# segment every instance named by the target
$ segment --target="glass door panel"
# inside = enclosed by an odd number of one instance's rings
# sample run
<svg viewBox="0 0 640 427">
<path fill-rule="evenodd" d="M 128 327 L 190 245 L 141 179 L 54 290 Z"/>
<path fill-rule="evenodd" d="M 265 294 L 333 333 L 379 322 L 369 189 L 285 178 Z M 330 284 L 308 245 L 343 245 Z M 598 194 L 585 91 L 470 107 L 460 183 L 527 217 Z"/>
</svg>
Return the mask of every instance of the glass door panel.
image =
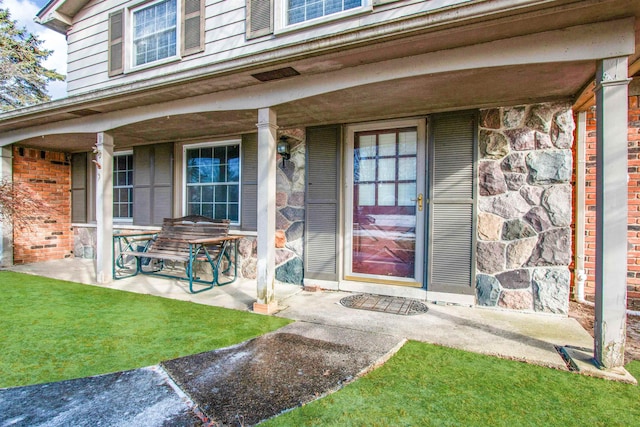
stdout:
<svg viewBox="0 0 640 427">
<path fill-rule="evenodd" d="M 421 280 L 417 274 L 416 264 L 423 261 L 416 256 L 417 240 L 418 193 L 421 175 L 418 171 L 418 127 L 402 128 L 355 132 L 353 138 L 353 194 L 351 231 L 351 273 L 379 276 Z"/>
</svg>

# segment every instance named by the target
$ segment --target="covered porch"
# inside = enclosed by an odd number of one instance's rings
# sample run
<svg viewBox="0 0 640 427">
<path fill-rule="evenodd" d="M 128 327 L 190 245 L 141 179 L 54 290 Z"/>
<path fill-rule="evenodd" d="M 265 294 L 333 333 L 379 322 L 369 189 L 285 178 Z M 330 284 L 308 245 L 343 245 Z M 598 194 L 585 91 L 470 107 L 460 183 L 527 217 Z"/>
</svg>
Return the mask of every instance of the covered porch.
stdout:
<svg viewBox="0 0 640 427">
<path fill-rule="evenodd" d="M 510 151 L 510 144 L 522 144 L 517 150 L 550 149 L 555 170 L 538 183 L 536 205 L 546 185 L 563 185 L 556 195 L 566 202 L 571 196 L 566 190 L 570 175 L 570 141 L 552 142 L 550 137 L 535 138 L 540 126 L 549 136 L 558 104 L 565 120 L 574 100 L 596 98 L 599 111 L 601 178 L 597 183 L 600 194 L 599 308 L 602 339 L 595 348 L 605 366 L 621 366 L 620 353 L 611 350 L 625 340 L 619 335 L 624 321 L 626 230 L 626 125 L 626 86 L 629 67 L 636 67 L 636 8 L 603 11 L 594 5 L 577 10 L 531 11 L 525 16 L 502 16 L 466 26 L 419 30 L 377 43 L 357 42 L 311 55 L 299 52 L 288 59 L 247 66 L 235 72 L 184 75 L 182 80 L 145 88 L 142 83 L 117 90 L 105 90 L 3 115 L 0 125 L 0 145 L 7 147 L 14 144 L 37 149 L 90 154 L 98 168 L 91 208 L 95 210 L 96 270 L 85 270 L 91 282 L 111 286 L 125 285 L 127 281 L 112 282 L 113 206 L 113 151 L 170 143 L 191 144 L 255 135 L 255 173 L 251 177 L 254 199 L 247 193 L 244 204 L 255 208 L 255 227 L 237 231 L 256 238 L 256 278 L 251 293 L 257 309 L 268 313 L 276 310 L 278 289 L 275 285 L 278 173 L 276 148 L 279 132 L 333 126 L 335 169 L 327 169 L 324 175 L 332 194 L 312 200 L 332 207 L 336 220 L 331 233 L 313 230 L 306 221 L 304 243 L 320 242 L 333 265 L 319 267 L 315 278 L 321 287 L 333 281 L 340 290 L 349 268 L 344 260 L 348 211 L 345 182 L 352 179 L 342 165 L 353 156 L 343 143 L 345 125 L 410 119 L 424 127 L 432 115 L 457 111 L 489 111 L 483 116 L 484 140 L 476 141 L 478 121 L 470 138 L 476 143 L 470 158 L 473 182 L 467 186 L 472 194 L 465 202 L 470 212 L 465 252 L 470 271 L 460 300 L 455 292 L 440 292 L 434 299 L 473 304 L 477 301 L 476 260 L 479 246 L 498 252 L 507 250 L 502 231 L 488 244 L 476 245 L 477 206 L 497 217 L 498 210 L 518 227 L 531 204 L 507 187 L 485 195 L 485 205 L 478 201 L 476 180 L 479 160 L 500 162 Z M 554 260 L 524 258 L 508 269 L 504 258 L 487 260 L 479 270 L 492 277 L 510 271 L 516 271 L 509 283 L 519 282 L 506 290 L 515 299 L 505 303 L 524 310 L 534 310 L 532 277 L 520 281 L 521 275 L 538 266 L 559 265 L 563 271 L 541 271 L 542 276 L 562 277 L 550 288 L 565 306 L 568 301 L 568 262 L 554 256 Z M 181 216 L 185 201 L 182 151 L 176 148 L 165 152 L 174 168 L 168 175 L 170 198 L 161 200 L 172 216 Z M 499 284 L 489 277 L 482 283 L 486 305 L 498 305 Z M 570 219 L 560 218 L 547 226 L 563 229 L 546 237 L 549 242 L 560 236 L 568 248 Z M 512 141 L 495 136 L 505 130 L 505 109 L 519 114 Z M 423 277 L 415 277 L 418 289 L 383 287 L 410 295 L 420 293 L 427 300 L 430 290 Z M 300 184 L 306 200 L 306 215 L 323 211 L 311 209 L 308 171 Z M 302 151 L 302 166 L 314 165 L 322 172 L 324 164 L 308 159 Z M 305 149 L 326 147 L 326 141 L 320 138 L 306 144 Z M 364 289 L 368 282 L 361 279 L 353 289 Z M 490 197 L 503 194 L 498 208 Z M 428 258 L 423 255 L 414 264 L 425 266 Z M 588 84 L 595 76 L 597 85 L 590 90 Z M 570 133 L 570 124 L 559 133 Z M 529 119 L 544 116 L 540 123 Z"/>
</svg>

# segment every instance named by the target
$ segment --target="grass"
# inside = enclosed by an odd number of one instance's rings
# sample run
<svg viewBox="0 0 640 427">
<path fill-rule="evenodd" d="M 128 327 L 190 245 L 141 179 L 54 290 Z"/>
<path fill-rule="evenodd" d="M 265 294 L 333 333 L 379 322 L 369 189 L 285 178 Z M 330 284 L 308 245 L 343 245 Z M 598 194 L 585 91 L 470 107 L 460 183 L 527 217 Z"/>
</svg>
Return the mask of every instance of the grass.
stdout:
<svg viewBox="0 0 640 427">
<path fill-rule="evenodd" d="M 57 381 L 153 365 L 160 361 L 219 348 L 238 343 L 284 326 L 289 320 L 232 310 L 84 285 L 41 277 L 0 271 L 0 388 Z"/>
<path fill-rule="evenodd" d="M 640 424 L 640 387 L 564 372 L 527 364 L 416 342 L 409 342 L 385 365 L 338 392 L 266 422 L 265 426 L 523 426 L 628 426 Z M 635 377 L 640 377 L 640 360 L 626 366 Z"/>
</svg>

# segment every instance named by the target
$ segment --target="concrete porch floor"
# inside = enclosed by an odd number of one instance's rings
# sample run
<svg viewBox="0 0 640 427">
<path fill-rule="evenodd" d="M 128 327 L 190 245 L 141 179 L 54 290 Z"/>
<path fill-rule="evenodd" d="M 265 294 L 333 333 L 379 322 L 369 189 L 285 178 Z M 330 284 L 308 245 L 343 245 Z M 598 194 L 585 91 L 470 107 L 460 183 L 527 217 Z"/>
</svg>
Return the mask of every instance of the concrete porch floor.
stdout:
<svg viewBox="0 0 640 427">
<path fill-rule="evenodd" d="M 412 316 L 406 316 L 347 308 L 340 305 L 339 300 L 351 293 L 333 291 L 311 292 L 304 291 L 301 286 L 276 283 L 276 296 L 279 306 L 278 316 L 291 319 L 308 324 L 322 334 L 323 325 L 329 330 L 344 329 L 426 342 L 469 351 L 537 364 L 562 370 L 568 370 L 566 363 L 557 351 L 556 346 L 564 347 L 583 374 L 635 383 L 635 379 L 625 370 L 600 370 L 592 362 L 594 340 L 575 319 L 563 316 L 513 312 L 500 310 L 427 303 L 429 312 Z M 197 294 L 189 294 L 188 283 L 177 280 L 151 276 L 138 275 L 134 277 L 113 281 L 103 287 L 246 311 L 250 311 L 256 296 L 256 284 L 254 280 L 240 279 L 232 284 L 216 288 Z M 87 284 L 96 285 L 94 261 L 77 258 L 16 266 L 9 268 L 13 271 Z"/>
</svg>

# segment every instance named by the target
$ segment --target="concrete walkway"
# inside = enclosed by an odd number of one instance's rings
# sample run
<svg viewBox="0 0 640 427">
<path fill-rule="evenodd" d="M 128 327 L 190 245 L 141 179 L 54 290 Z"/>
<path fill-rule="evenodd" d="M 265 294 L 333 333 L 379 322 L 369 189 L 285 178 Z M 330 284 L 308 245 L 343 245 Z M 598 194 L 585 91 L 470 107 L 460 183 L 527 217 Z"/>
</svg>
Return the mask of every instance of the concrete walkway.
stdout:
<svg viewBox="0 0 640 427">
<path fill-rule="evenodd" d="M 582 373 L 619 380 L 634 381 L 626 371 L 615 372 L 598 370 L 590 361 L 593 351 L 593 338 L 573 319 L 561 316 L 519 313 L 505 311 L 445 305 L 427 304 L 429 312 L 411 316 L 405 316 L 346 308 L 340 304 L 340 299 L 351 294 L 340 292 L 306 292 L 298 286 L 277 284 L 276 294 L 281 310 L 276 315 L 298 321 L 277 333 L 293 334 L 303 340 L 312 340 L 337 346 L 348 354 L 367 354 L 359 363 L 344 370 L 353 376 L 365 371 L 391 355 L 408 339 L 431 343 L 567 370 L 567 365 L 556 349 L 561 347 L 571 354 Z M 67 421 L 51 424 L 52 417 L 66 416 L 82 418 L 83 409 L 95 404 L 108 406 L 111 414 L 103 425 L 124 425 L 135 420 L 135 425 L 182 424 L 188 420 L 202 420 L 204 416 L 196 408 L 204 402 L 193 402 L 172 381 L 161 366 L 147 369 L 98 377 L 93 384 L 91 378 L 54 384 L 0 390 L 0 426 L 18 425 L 69 425 Z M 248 311 L 255 300 L 256 281 L 244 280 L 195 295 L 188 294 L 186 284 L 173 280 L 144 276 L 139 276 L 112 282 L 107 287 Z M 14 267 L 16 271 L 91 284 L 93 280 L 93 263 L 85 260 L 66 260 Z M 147 417 L 149 424 L 138 422 L 150 410 L 166 415 L 161 422 L 152 417 Z M 138 402 L 133 408 L 126 405 L 118 406 L 118 397 L 127 390 L 129 401 Z M 33 405 L 16 408 L 24 399 L 31 400 Z M 65 401 L 54 396 L 74 396 Z M 329 358 L 334 361 L 341 358 L 333 353 Z M 313 344 L 305 353 L 319 347 Z M 320 390 L 315 393 L 323 394 L 331 390 Z M 97 408 L 92 414 L 103 413 Z M 47 400 L 56 403 L 52 408 Z M 51 396 L 45 399 L 38 396 Z"/>
</svg>

